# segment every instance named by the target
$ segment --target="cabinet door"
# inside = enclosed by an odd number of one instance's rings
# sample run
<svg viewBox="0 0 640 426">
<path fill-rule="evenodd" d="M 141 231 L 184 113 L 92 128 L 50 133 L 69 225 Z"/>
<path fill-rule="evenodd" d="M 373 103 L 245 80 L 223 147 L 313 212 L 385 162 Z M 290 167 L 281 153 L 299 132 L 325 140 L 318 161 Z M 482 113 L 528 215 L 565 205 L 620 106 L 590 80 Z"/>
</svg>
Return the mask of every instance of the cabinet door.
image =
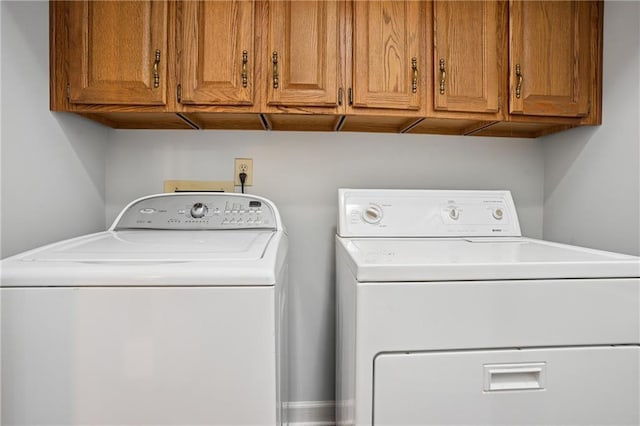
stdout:
<svg viewBox="0 0 640 426">
<path fill-rule="evenodd" d="M 353 107 L 362 107 L 410 110 L 419 109 L 421 105 L 421 92 L 418 73 L 423 62 L 421 44 L 422 37 L 419 31 L 424 30 L 423 2 L 394 0 L 388 1 L 353 1 Z"/>
<path fill-rule="evenodd" d="M 589 113 L 591 92 L 590 67 L 597 66 L 591 63 L 590 54 L 592 35 L 591 14 L 592 4 L 588 1 L 519 1 L 511 0 L 509 9 L 510 29 L 510 113 L 547 116 L 582 117 Z"/>
<path fill-rule="evenodd" d="M 268 105 L 315 106 L 334 107 L 338 105 L 339 69 L 341 54 L 339 32 L 340 31 L 338 14 L 341 6 L 338 1 L 325 0 L 309 1 L 289 1 L 275 0 L 268 3 L 269 14 L 267 51 L 268 57 Z"/>
<path fill-rule="evenodd" d="M 183 1 L 178 4 L 178 13 L 177 44 L 179 63 L 180 102 L 184 104 L 215 105 L 249 105 L 253 104 L 255 55 L 254 46 L 254 1 L 229 0 L 227 1 Z"/>
<path fill-rule="evenodd" d="M 434 52 L 433 63 L 434 67 L 433 74 L 434 106 L 435 110 L 470 112 L 497 112 L 499 103 L 499 63 L 498 56 L 501 50 L 498 39 L 500 20 L 498 2 L 493 0 L 481 1 L 440 1 L 433 1 Z"/>
<path fill-rule="evenodd" d="M 163 1 L 83 1 L 69 3 L 69 95 L 71 103 L 90 104 L 120 104 L 161 105 L 165 103 L 166 96 L 167 42 L 167 3 Z"/>
</svg>

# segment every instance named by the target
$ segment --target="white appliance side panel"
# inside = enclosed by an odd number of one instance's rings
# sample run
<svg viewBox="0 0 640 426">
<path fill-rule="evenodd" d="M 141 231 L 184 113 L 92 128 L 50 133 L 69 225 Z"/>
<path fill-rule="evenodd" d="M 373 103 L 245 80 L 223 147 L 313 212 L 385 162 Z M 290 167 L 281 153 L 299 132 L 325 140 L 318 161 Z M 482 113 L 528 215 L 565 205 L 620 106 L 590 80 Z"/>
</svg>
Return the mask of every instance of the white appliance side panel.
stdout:
<svg viewBox="0 0 640 426">
<path fill-rule="evenodd" d="M 336 273 L 337 277 L 336 300 L 336 399 L 336 425 L 352 425 L 355 418 L 356 397 L 355 393 L 356 373 L 356 290 L 357 284 L 348 266 L 349 257 L 345 251 L 340 248 L 340 242 L 336 239 Z"/>
<path fill-rule="evenodd" d="M 275 300 L 274 309 L 278 316 L 276 323 L 276 346 L 278 353 L 276 353 L 276 391 L 277 401 L 276 424 L 281 425 L 286 419 L 286 414 L 284 411 L 284 404 L 289 401 L 289 379 L 288 368 L 290 356 L 289 355 L 289 326 L 290 310 L 288 301 L 289 289 L 289 265 L 285 258 L 285 262 L 280 269 L 278 281 L 281 284 L 275 287 Z"/>
<path fill-rule="evenodd" d="M 640 404 L 638 347 L 585 347 L 560 349 L 383 354 L 375 359 L 374 425 L 627 425 L 639 425 L 638 408 Z"/>
<path fill-rule="evenodd" d="M 146 288 L 125 288 L 1 288 L 2 309 L 2 424 L 21 425 L 49 424 L 70 425 L 108 424 L 147 425 L 237 425 L 276 424 L 276 373 L 274 287 L 232 288 L 198 287 L 180 288 L 164 287 Z"/>
</svg>

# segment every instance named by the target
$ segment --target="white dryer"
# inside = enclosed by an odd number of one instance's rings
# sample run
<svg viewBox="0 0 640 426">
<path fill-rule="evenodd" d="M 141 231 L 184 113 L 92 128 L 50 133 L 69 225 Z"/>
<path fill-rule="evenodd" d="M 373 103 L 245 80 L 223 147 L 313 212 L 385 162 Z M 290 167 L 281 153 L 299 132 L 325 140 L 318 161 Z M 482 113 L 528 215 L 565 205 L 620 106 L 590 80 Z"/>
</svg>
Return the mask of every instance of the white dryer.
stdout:
<svg viewBox="0 0 640 426">
<path fill-rule="evenodd" d="M 444 425 L 449 424 L 534 425 L 638 425 L 640 421 L 640 258 L 522 237 L 513 201 L 509 191 L 339 190 L 339 223 L 336 241 L 337 275 L 337 425 Z"/>
<path fill-rule="evenodd" d="M 258 196 L 216 193 L 186 193 L 157 195 L 138 199 L 125 208 L 108 231 L 63 241 L 2 260 L 2 425 L 275 425 L 281 422 L 281 403 L 286 400 L 286 338 L 287 236 L 274 203 Z"/>
</svg>

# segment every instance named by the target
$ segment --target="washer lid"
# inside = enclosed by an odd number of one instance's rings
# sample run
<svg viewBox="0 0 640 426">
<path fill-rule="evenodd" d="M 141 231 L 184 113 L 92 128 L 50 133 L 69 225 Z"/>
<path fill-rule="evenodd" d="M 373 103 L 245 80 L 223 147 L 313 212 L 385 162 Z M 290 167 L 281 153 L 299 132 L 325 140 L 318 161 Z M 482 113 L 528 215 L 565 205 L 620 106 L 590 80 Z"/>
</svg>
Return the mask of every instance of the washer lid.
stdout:
<svg viewBox="0 0 640 426">
<path fill-rule="evenodd" d="M 416 238 L 350 239 L 337 237 L 341 246 L 348 254 L 348 264 L 359 282 L 409 282 L 432 281 L 581 278 L 640 277 L 640 258 L 636 257 L 520 237 L 506 238 L 493 237 L 481 238 L 432 239 Z"/>
<path fill-rule="evenodd" d="M 72 239 L 40 248 L 9 258 L 2 262 L 2 286 L 72 286 L 115 285 L 275 285 L 276 270 L 283 257 L 278 248 L 285 236 L 281 231 L 257 230 L 194 231 L 150 230 L 108 231 Z"/>
<path fill-rule="evenodd" d="M 55 245 L 42 250 L 28 253 L 21 260 L 41 262 L 47 261 L 107 263 L 134 262 L 182 262 L 236 260 L 256 260 L 261 258 L 274 232 L 270 230 L 248 231 L 244 230 L 214 231 L 176 231 L 154 230 L 133 230 L 131 231 L 111 231 L 69 241 L 65 244 Z"/>
</svg>

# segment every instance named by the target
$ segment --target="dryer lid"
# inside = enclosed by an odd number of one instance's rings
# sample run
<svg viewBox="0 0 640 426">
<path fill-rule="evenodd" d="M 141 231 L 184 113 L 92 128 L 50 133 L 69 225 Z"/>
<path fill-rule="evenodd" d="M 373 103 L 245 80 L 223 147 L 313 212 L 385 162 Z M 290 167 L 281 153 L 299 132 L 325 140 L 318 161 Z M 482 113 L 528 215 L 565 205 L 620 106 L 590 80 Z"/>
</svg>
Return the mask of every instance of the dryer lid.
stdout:
<svg viewBox="0 0 640 426">
<path fill-rule="evenodd" d="M 551 279 L 574 278 L 640 278 L 640 258 L 631 256 L 520 237 L 502 238 L 497 237 L 475 238 L 361 238 L 339 238 L 339 249 L 346 252 L 347 262 L 359 282 L 469 281 L 488 280 Z"/>
</svg>

